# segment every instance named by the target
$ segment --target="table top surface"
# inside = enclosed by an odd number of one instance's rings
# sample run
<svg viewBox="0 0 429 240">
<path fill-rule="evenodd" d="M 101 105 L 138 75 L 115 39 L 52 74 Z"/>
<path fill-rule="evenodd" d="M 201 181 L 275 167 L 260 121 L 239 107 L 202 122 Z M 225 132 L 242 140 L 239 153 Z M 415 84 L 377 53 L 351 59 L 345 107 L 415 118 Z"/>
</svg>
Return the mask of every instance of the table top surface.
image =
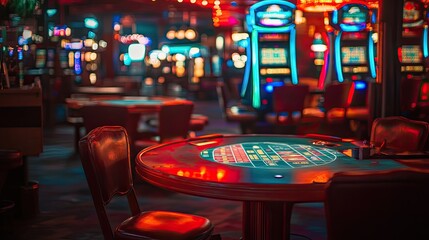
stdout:
<svg viewBox="0 0 429 240">
<path fill-rule="evenodd" d="M 351 157 L 351 150 L 357 146 L 350 142 L 329 142 L 316 139 L 297 136 L 273 135 L 209 135 L 201 137 L 154 146 L 141 151 L 136 158 L 136 170 L 143 179 L 161 187 L 171 190 L 200 196 L 234 200 L 271 201 L 291 201 L 302 202 L 323 200 L 324 187 L 334 173 L 341 171 L 370 171 L 399 169 L 408 167 L 396 161 L 387 159 L 376 159 L 358 160 Z"/>
<path fill-rule="evenodd" d="M 148 107 L 159 106 L 165 104 L 170 104 L 190 101 L 184 99 L 172 97 L 156 96 L 152 97 L 146 96 L 89 96 L 91 97 L 67 98 L 66 100 L 67 106 L 70 108 L 77 109 L 87 105 L 110 105 L 128 107 Z"/>
</svg>

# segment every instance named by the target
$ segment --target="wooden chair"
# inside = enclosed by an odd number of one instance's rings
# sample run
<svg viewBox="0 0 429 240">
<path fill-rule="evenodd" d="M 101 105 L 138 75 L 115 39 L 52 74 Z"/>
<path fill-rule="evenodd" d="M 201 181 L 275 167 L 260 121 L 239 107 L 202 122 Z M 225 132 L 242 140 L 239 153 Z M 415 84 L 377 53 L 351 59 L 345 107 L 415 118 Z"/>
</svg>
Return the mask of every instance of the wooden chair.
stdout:
<svg viewBox="0 0 429 240">
<path fill-rule="evenodd" d="M 334 174 L 326 188 L 325 207 L 328 240 L 358 240 L 403 239 L 429 239 L 429 231 L 426 230 L 429 225 L 429 172 L 413 170 L 394 170 L 394 171 L 370 173 L 366 172 L 343 172 Z"/>
<path fill-rule="evenodd" d="M 413 120 L 400 116 L 390 116 L 392 117 L 379 118 L 375 119 L 372 125 L 370 141 L 376 148 L 381 148 L 380 151 L 386 150 L 396 152 L 412 151 L 411 152 L 423 151 L 427 145 L 429 134 L 429 123 L 421 121 Z"/>
<path fill-rule="evenodd" d="M 140 150 L 148 146 L 173 140 L 183 139 L 187 138 L 190 128 L 190 122 L 191 116 L 193 109 L 193 103 L 183 102 L 179 103 L 171 104 L 162 105 L 162 106 L 158 115 L 158 119 L 156 127 L 154 129 L 140 133 L 138 133 L 137 138 L 135 142 L 136 148 L 140 149 Z"/>
<path fill-rule="evenodd" d="M 126 131 L 123 127 L 117 126 L 106 126 L 95 128 L 79 141 L 80 154 L 83 167 L 91 193 L 104 238 L 108 240 L 115 239 L 155 239 L 160 240 L 183 239 L 195 240 L 196 239 L 209 239 L 213 230 L 213 226 L 209 219 L 199 216 L 188 214 L 174 212 L 160 211 L 151 211 L 141 212 L 137 199 L 133 185 L 133 181 L 130 164 L 130 158 L 129 139 Z M 131 212 L 131 216 L 120 224 L 113 231 L 106 208 L 114 197 L 127 197 Z"/>
<path fill-rule="evenodd" d="M 305 98 L 309 92 L 309 85 L 282 85 L 274 88 L 272 98 L 273 96 L 273 112 L 266 114 L 266 121 L 271 124 L 276 125 L 284 126 L 285 125 L 291 125 L 295 124 L 299 122 L 303 114 L 302 114 L 304 107 Z"/>
</svg>

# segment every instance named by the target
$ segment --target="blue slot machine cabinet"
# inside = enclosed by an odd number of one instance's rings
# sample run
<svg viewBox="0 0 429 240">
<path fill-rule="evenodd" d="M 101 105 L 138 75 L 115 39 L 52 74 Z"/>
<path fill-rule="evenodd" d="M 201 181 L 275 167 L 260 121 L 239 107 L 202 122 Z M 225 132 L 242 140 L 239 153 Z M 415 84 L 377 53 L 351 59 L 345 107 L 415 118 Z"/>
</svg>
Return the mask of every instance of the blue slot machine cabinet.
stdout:
<svg viewBox="0 0 429 240">
<path fill-rule="evenodd" d="M 283 85 L 286 83 L 298 84 L 296 61 L 296 50 L 295 45 L 296 33 L 294 19 L 295 5 L 286 1 L 272 0 L 265 0 L 257 3 L 251 6 L 247 18 L 247 29 L 250 36 L 248 40 L 247 56 L 251 57 L 247 61 L 242 85 L 241 94 L 244 103 L 250 105 L 258 111 L 263 112 L 270 111 L 271 105 L 272 92 L 274 87 Z"/>
<path fill-rule="evenodd" d="M 354 84 L 354 94 L 350 104 L 353 106 L 366 106 L 368 87 L 368 83 L 374 81 L 376 77 L 376 55 L 375 44 L 373 38 L 373 26 L 376 20 L 368 6 L 363 3 L 347 3 L 339 5 L 332 13 L 332 19 L 331 24 L 336 30 L 333 44 L 334 48 L 333 62 L 337 75 L 337 81 L 340 82 L 352 81 Z"/>
</svg>

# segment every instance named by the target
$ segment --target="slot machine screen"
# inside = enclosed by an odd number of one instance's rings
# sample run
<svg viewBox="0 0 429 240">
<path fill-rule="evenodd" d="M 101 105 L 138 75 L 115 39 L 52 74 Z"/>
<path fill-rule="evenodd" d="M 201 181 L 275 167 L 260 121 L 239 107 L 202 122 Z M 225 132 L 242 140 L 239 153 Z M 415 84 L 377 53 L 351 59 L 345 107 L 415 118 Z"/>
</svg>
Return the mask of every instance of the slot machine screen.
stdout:
<svg viewBox="0 0 429 240">
<path fill-rule="evenodd" d="M 36 56 L 35 67 L 38 68 L 45 68 L 46 64 L 47 57 L 47 53 L 46 49 L 37 49 L 36 52 Z"/>
<path fill-rule="evenodd" d="M 342 63 L 345 65 L 358 65 L 367 63 L 366 52 L 367 51 L 366 47 L 362 46 L 355 46 L 351 47 L 342 47 L 341 49 L 341 53 Z"/>
<path fill-rule="evenodd" d="M 268 48 L 264 47 L 259 51 L 261 51 L 260 56 L 260 64 L 264 66 L 274 66 L 279 65 L 277 66 L 283 65 L 287 65 L 287 50 L 284 48 Z"/>
<path fill-rule="evenodd" d="M 400 52 L 400 59 L 401 63 L 406 63 L 404 64 L 411 63 L 420 63 L 423 61 L 421 48 L 420 47 L 419 45 L 403 45 Z"/>
</svg>

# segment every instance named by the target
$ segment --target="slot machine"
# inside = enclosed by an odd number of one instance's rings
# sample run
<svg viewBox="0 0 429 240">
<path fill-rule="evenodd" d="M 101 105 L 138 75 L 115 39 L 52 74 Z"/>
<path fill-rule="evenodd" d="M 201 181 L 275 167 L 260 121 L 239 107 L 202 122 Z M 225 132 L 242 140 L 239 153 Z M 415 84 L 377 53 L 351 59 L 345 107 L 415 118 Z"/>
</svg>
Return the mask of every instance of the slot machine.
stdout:
<svg viewBox="0 0 429 240">
<path fill-rule="evenodd" d="M 425 16 L 424 12 L 425 10 L 423 2 L 416 0 L 409 0 L 404 1 L 403 14 L 402 43 L 401 47 L 398 50 L 398 55 L 401 66 L 402 81 L 409 81 L 418 80 L 422 81 L 420 92 L 419 100 L 423 102 L 429 101 L 429 84 L 427 81 L 427 75 L 425 59 L 428 57 L 428 43 L 427 39 L 428 35 L 428 28 L 425 22 Z"/>
<path fill-rule="evenodd" d="M 357 3 L 347 3 L 339 5 L 332 13 L 331 25 L 335 28 L 335 37 L 330 45 L 334 47 L 334 52 L 333 61 L 328 61 L 334 64 L 338 83 L 339 82 L 353 81 L 354 85 L 354 93 L 351 102 L 351 106 L 365 106 L 367 101 L 368 83 L 375 81 L 376 75 L 376 54 L 375 44 L 373 38 L 373 26 L 375 23 L 375 15 L 372 15 L 371 11 L 365 3 L 355 2 Z"/>
<path fill-rule="evenodd" d="M 251 105 L 257 110 L 263 112 L 270 111 L 272 100 L 272 92 L 274 87 L 283 85 L 287 83 L 298 84 L 297 68 L 296 63 L 296 32 L 294 20 L 294 14 L 296 9 L 295 5 L 286 1 L 270 0 L 259 2 L 251 6 L 247 17 L 247 29 L 250 36 L 247 51 L 248 58 L 245 69 L 241 92 L 241 96 L 244 104 Z"/>
</svg>

